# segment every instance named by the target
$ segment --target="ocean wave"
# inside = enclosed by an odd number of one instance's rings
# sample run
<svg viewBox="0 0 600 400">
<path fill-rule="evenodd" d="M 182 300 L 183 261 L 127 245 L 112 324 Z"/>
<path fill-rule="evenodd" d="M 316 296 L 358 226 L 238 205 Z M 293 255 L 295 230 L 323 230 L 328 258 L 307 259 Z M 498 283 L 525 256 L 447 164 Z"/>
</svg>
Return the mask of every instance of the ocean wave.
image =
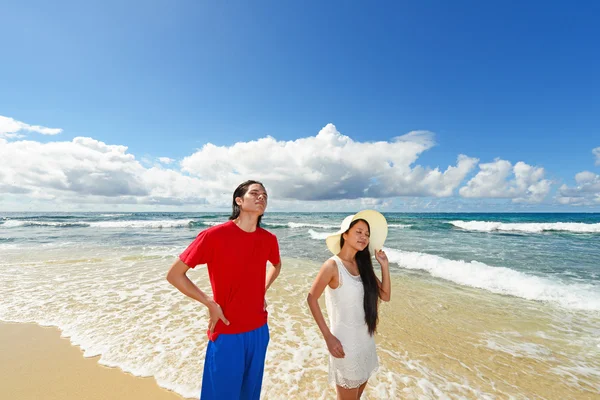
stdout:
<svg viewBox="0 0 600 400">
<path fill-rule="evenodd" d="M 202 221 L 198 223 L 201 225 L 208 226 L 215 226 L 224 223 L 224 221 Z M 193 225 L 195 225 L 194 223 Z"/>
<path fill-rule="evenodd" d="M 288 224 L 284 223 L 263 222 L 262 222 L 261 221 L 261 226 L 271 228 L 289 228 Z"/>
<path fill-rule="evenodd" d="M 581 233 L 600 233 L 600 223 L 588 224 L 590 223 L 566 222 L 540 223 L 509 223 L 485 221 L 468 221 L 457 220 L 448 222 L 456 227 L 467 230 L 482 232 L 491 232 L 495 231 L 510 232 L 540 233 L 547 231 L 557 231 Z"/>
<path fill-rule="evenodd" d="M 293 224 L 295 226 L 289 226 L 292 228 L 296 228 L 307 227 L 323 229 L 333 229 L 337 231 L 340 227 L 336 225 L 329 225 L 307 224 L 303 224 L 289 223 L 289 225 Z M 410 224 L 389 224 L 388 227 L 393 228 L 406 229 L 414 226 Z M 311 229 L 310 228 L 309 233 L 312 231 L 315 234 L 320 234 L 323 232 L 316 232 Z M 334 231 L 330 232 L 322 233 L 328 235 L 334 233 Z"/>
<path fill-rule="evenodd" d="M 600 295 L 597 288 L 583 284 L 567 284 L 547 278 L 534 276 L 504 267 L 494 267 L 481 262 L 475 261 L 468 262 L 460 260 L 452 260 L 437 256 L 418 252 L 410 252 L 386 248 L 389 260 L 403 268 L 414 270 L 423 270 L 435 277 L 444 279 L 462 285 L 486 290 L 495 293 L 519 297 L 529 300 L 545 301 L 557 304 L 566 308 L 582 310 L 600 310 Z"/>
<path fill-rule="evenodd" d="M 140 220 L 118 221 L 109 221 L 91 222 L 89 226 L 100 228 L 172 228 L 191 227 L 194 222 L 192 219 L 183 219 L 181 220 Z"/>
<path fill-rule="evenodd" d="M 329 236 L 335 233 L 337 231 L 322 232 L 318 232 L 312 229 L 308 229 L 308 234 L 310 235 L 311 239 L 318 240 L 323 240 L 327 238 Z M 397 224 L 390 224 L 388 227 L 404 229 L 409 228 L 413 225 Z"/>
<path fill-rule="evenodd" d="M 116 229 L 123 228 L 140 228 L 144 229 L 161 228 L 207 227 L 215 226 L 223 223 L 226 221 L 215 221 L 184 219 L 178 220 L 115 220 L 88 222 L 82 221 L 62 222 L 27 220 L 12 220 L 0 221 L 0 226 L 7 228 L 32 226 L 30 227 L 83 227 L 106 228 Z M 312 227 L 324 229 L 334 229 L 338 226 L 311 224 L 303 224 L 290 222 L 288 223 L 263 223 L 262 226 L 273 228 L 293 228 Z"/>
<path fill-rule="evenodd" d="M 315 224 L 307 223 L 301 223 L 289 222 L 288 221 L 287 226 L 293 229 L 298 228 L 303 228 L 307 227 L 311 228 L 328 229 L 338 229 L 340 225 Z"/>
<path fill-rule="evenodd" d="M 311 237 L 311 239 L 319 240 L 323 240 L 327 238 L 328 236 L 333 234 L 335 232 L 317 232 L 311 229 L 309 229 L 308 232 Z"/>
<path fill-rule="evenodd" d="M 81 222 L 72 222 L 68 223 L 64 222 L 57 222 L 45 221 L 47 222 L 40 221 L 18 220 L 8 220 L 1 224 L 0 225 L 5 228 L 24 227 L 30 226 L 33 227 L 59 227 L 63 228 L 70 227 L 87 227 L 91 225 L 89 223 Z"/>
<path fill-rule="evenodd" d="M 41 221 L 21 220 L 10 220 L 0 223 L 0 226 L 4 228 L 27 227 L 55 227 L 59 228 L 80 227 L 110 228 L 114 229 L 125 228 L 142 228 L 146 229 L 153 228 L 177 228 L 201 226 L 214 226 L 223 222 L 217 222 L 205 221 L 197 222 L 191 219 L 183 220 L 131 220 L 109 221 L 87 222 L 82 221 L 66 222 Z"/>
</svg>

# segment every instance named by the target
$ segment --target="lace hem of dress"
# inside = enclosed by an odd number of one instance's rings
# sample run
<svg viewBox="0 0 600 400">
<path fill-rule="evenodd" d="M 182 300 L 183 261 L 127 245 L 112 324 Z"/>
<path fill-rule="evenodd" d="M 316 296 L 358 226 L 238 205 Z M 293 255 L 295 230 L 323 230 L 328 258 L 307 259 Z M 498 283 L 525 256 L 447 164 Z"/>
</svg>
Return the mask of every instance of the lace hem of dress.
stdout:
<svg viewBox="0 0 600 400">
<path fill-rule="evenodd" d="M 379 366 L 377 365 L 368 373 L 365 379 L 359 380 L 351 380 L 343 378 L 339 373 L 333 373 L 330 371 L 329 379 L 329 383 L 335 385 L 340 386 L 346 389 L 354 389 L 359 387 L 363 384 L 369 380 L 373 373 L 378 370 Z"/>
</svg>

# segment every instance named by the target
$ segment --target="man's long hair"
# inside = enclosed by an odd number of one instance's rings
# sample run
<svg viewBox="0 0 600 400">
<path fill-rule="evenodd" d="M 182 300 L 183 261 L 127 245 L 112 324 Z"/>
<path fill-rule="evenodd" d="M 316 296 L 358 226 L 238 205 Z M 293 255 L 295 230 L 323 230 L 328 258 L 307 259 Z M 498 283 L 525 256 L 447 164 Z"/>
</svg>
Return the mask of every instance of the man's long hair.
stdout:
<svg viewBox="0 0 600 400">
<path fill-rule="evenodd" d="M 365 314 L 365 321 L 368 327 L 369 334 L 373 335 L 376 331 L 378 320 L 379 289 L 368 246 L 366 248 L 356 253 L 355 257 L 363 286 L 364 294 L 363 306 Z M 365 222 L 369 228 L 370 233 L 370 227 L 367 221 L 362 219 L 353 220 L 345 234 L 359 221 Z M 342 248 L 344 244 L 344 239 L 342 234 L 340 237 L 340 248 Z"/>
<path fill-rule="evenodd" d="M 239 217 L 241 210 L 239 206 L 235 200 L 238 197 L 243 197 L 247 192 L 250 186 L 254 184 L 259 184 L 264 188 L 263 183 L 258 181 L 253 180 L 249 180 L 240 184 L 235 190 L 233 194 L 232 207 L 232 213 L 228 220 L 234 220 Z M 257 227 L 260 227 L 260 223 L 262 218 L 262 215 L 258 217 L 257 223 Z"/>
</svg>

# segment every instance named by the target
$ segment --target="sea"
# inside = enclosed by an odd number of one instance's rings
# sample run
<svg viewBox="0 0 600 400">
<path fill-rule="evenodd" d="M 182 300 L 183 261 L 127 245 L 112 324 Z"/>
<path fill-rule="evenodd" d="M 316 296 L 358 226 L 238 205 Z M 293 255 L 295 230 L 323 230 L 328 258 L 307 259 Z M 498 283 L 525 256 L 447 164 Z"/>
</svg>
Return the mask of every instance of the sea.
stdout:
<svg viewBox="0 0 600 400">
<path fill-rule="evenodd" d="M 381 304 L 376 338 L 380 367 L 370 380 L 362 399 L 600 399 L 600 213 L 546 213 L 384 213 L 390 226 L 385 246 L 392 276 L 392 300 Z M 203 306 L 180 293 L 164 279 L 170 266 L 202 229 L 227 221 L 228 213 L 0 213 L 0 317 L 2 321 L 54 326 L 88 357 L 97 357 L 99 363 L 140 376 L 153 377 L 159 385 L 190 399 L 199 397 L 206 344 L 207 312 Z M 278 237 L 283 262 L 282 273 L 267 294 L 271 340 L 268 350 L 262 394 L 263 399 L 335 399 L 335 389 L 327 383 L 327 348 L 306 304 L 306 295 L 322 263 L 330 257 L 324 239 L 338 228 L 346 213 L 266 213 L 262 226 Z M 198 267 L 187 274 L 201 289 L 211 292 L 206 267 Z"/>
</svg>

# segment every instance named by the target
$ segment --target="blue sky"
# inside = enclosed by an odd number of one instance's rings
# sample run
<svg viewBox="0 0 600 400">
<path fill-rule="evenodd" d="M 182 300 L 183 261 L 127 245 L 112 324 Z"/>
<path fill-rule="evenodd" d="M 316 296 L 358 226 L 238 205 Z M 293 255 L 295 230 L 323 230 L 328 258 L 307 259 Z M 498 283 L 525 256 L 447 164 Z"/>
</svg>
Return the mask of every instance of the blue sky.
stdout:
<svg viewBox="0 0 600 400">
<path fill-rule="evenodd" d="M 147 167 L 159 156 L 177 160 L 166 168 L 191 176 L 190 166 L 174 166 L 207 143 L 227 147 L 269 136 L 282 143 L 313 137 L 330 122 L 338 132 L 359 143 L 386 142 L 412 131 L 433 131 L 435 144 L 420 152 L 414 165 L 445 171 L 462 154 L 487 164 L 499 159 L 543 169 L 551 188 L 542 201 L 527 202 L 527 209 L 594 210 L 599 209 L 600 168 L 592 151 L 600 146 L 600 23 L 600 3 L 590 1 L 566 2 L 492 2 L 460 1 L 378 2 L 376 6 L 365 2 L 267 1 L 173 1 L 115 2 L 24 1 L 1 5 L 0 41 L 4 55 L 0 68 L 0 115 L 28 124 L 63 129 L 59 135 L 26 134 L 26 138 L 9 138 L 5 146 L 22 139 L 45 143 L 88 137 L 105 144 L 128 146 L 127 152 Z M 524 206 L 510 190 L 497 198 L 489 193 L 480 196 L 489 208 L 501 210 Z M 481 170 L 475 163 L 450 196 L 434 194 L 449 203 L 477 201 L 460 195 L 460 189 Z M 562 184 L 571 199 L 585 192 L 585 201 L 553 201 Z M 414 197 L 424 201 L 435 192 L 425 190 Z M 576 183 L 575 176 L 585 170 L 592 173 Z M 392 206 L 406 204 L 380 194 Z M 60 190 L 76 193 L 70 182 Z"/>
</svg>

